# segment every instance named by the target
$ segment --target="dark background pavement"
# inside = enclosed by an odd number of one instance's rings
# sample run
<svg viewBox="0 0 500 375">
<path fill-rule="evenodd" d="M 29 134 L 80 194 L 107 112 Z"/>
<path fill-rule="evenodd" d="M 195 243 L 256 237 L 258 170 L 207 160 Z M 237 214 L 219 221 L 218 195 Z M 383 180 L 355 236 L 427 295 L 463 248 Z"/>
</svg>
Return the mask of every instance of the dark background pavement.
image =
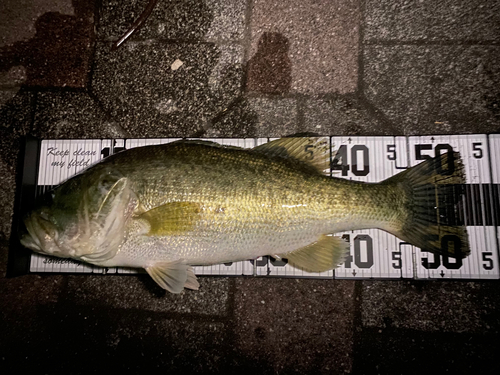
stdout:
<svg viewBox="0 0 500 375">
<path fill-rule="evenodd" d="M 17 157 L 21 138 L 26 135 L 51 138 L 194 136 L 280 136 L 309 131 L 330 135 L 433 134 L 495 133 L 500 131 L 500 1 L 473 0 L 318 0 L 160 0 L 145 27 L 114 53 L 110 45 L 122 35 L 145 7 L 146 0 L 3 0 L 0 5 L 0 276 L 0 373 L 101 373 L 106 371 L 180 373 L 352 373 L 356 374 L 499 373 L 500 286 L 498 282 L 428 281 L 369 281 L 201 277 L 201 291 L 167 295 L 146 276 L 30 275 L 8 279 L 5 275 L 14 199 Z M 177 58 L 184 63 L 178 70 L 171 69 Z"/>
</svg>

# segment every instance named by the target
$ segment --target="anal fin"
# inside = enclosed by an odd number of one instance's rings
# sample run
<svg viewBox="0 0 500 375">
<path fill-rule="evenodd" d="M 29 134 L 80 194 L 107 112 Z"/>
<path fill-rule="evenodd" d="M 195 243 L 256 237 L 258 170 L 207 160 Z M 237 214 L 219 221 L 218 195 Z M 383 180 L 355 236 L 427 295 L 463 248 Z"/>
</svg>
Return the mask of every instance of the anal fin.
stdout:
<svg viewBox="0 0 500 375">
<path fill-rule="evenodd" d="M 339 237 L 326 235 L 322 235 L 319 240 L 309 245 L 286 254 L 278 254 L 279 257 L 288 259 L 288 263 L 297 268 L 299 268 L 309 272 L 322 272 L 333 269 L 343 262 L 349 251 L 349 243 Z"/>
</svg>

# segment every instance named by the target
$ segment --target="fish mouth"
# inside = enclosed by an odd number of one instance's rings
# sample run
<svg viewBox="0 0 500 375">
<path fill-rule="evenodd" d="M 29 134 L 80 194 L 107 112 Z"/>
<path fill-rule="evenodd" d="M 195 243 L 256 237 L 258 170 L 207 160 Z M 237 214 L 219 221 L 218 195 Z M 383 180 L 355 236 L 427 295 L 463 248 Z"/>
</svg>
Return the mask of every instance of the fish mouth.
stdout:
<svg viewBox="0 0 500 375">
<path fill-rule="evenodd" d="M 39 252 L 41 252 L 41 248 L 39 244 L 37 243 L 32 235 L 28 233 L 24 233 L 21 237 L 20 240 L 21 244 L 25 247 L 32 250 Z"/>
<path fill-rule="evenodd" d="M 37 252 L 48 254 L 52 254 L 55 252 L 60 251 L 57 241 L 58 233 L 54 224 L 51 223 L 48 219 L 44 218 L 38 214 L 32 212 L 24 221 L 26 231 L 24 231 L 20 236 L 20 241 L 23 246 Z"/>
</svg>

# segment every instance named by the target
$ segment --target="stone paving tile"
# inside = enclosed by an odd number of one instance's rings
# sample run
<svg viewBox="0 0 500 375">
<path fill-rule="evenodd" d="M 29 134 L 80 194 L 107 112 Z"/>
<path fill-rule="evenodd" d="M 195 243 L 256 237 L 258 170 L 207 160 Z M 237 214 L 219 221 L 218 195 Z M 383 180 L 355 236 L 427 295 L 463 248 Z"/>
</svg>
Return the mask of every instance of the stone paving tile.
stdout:
<svg viewBox="0 0 500 375">
<path fill-rule="evenodd" d="M 204 136 L 209 137 L 256 137 L 259 120 L 259 116 L 255 110 L 254 112 L 252 99 L 240 96 L 232 101 L 227 107 L 227 110 L 221 112 L 213 118 Z"/>
<path fill-rule="evenodd" d="M 219 41 L 236 40 L 241 40 L 244 38 L 245 22 L 245 15 L 247 4 L 247 0 L 206 0 L 206 4 L 212 11 L 213 19 L 209 29 L 205 37 L 206 39 Z"/>
<path fill-rule="evenodd" d="M 406 134 L 449 134 L 493 132 L 500 130 L 500 120 L 498 102 L 500 95 L 499 67 L 496 62 L 500 56 L 500 48 L 491 46 L 366 46 L 365 51 L 364 83 L 366 98 Z"/>
<path fill-rule="evenodd" d="M 267 94 L 285 94 L 291 92 L 292 78 L 292 62 L 289 56 L 290 43 L 286 37 L 280 33 L 274 32 L 264 32 L 259 40 L 257 50 L 249 60 L 247 66 L 246 91 Z"/>
<path fill-rule="evenodd" d="M 66 138 L 101 138 L 112 137 L 119 138 L 127 135 L 119 124 L 109 119 L 109 116 L 99 108 L 98 104 L 86 93 L 82 92 L 42 92 L 37 95 L 36 113 L 34 123 L 33 135 L 43 139 Z"/>
<path fill-rule="evenodd" d="M 357 67 L 360 11 L 358 2 L 353 0 L 318 1 L 308 0 L 300 2 L 257 0 L 252 2 L 251 35 L 250 61 L 258 59 L 260 76 L 264 75 L 263 79 L 277 77 L 282 80 L 277 89 L 286 90 L 281 92 L 316 93 L 350 93 L 356 91 L 358 71 Z M 258 74 L 249 77 L 248 87 L 250 91 L 262 92 L 261 84 L 252 82 L 250 78 L 256 80 L 260 79 Z M 277 62 L 281 62 L 282 68 L 276 67 Z M 287 58 L 290 62 L 283 65 Z"/>
<path fill-rule="evenodd" d="M 353 374 L 376 374 L 393 375 L 408 374 L 412 375 L 449 373 L 454 374 L 498 374 L 500 370 L 500 363 L 497 358 L 500 347 L 497 336 L 462 333 L 463 334 L 437 332 L 433 333 L 402 329 L 377 329 L 364 329 L 362 333 L 357 335 L 357 343 L 354 356 Z"/>
<path fill-rule="evenodd" d="M 37 321 L 38 310 L 43 306 L 52 304 L 56 304 L 59 298 L 59 294 L 64 285 L 64 277 L 60 275 L 43 276 L 33 275 L 27 275 L 20 277 L 8 279 L 3 277 L 0 280 L 0 287 L 2 291 L 2 298 L 0 298 L 0 329 L 2 333 L 0 340 L 0 346 L 5 350 L 7 344 L 13 340 L 17 340 L 27 342 L 29 337 L 33 339 L 37 336 L 37 329 L 39 335 L 43 335 L 47 327 L 43 326 L 43 322 Z M 2 246 L 2 252 L 7 249 Z"/>
<path fill-rule="evenodd" d="M 18 158 L 20 147 L 21 137 L 30 132 L 31 124 L 31 115 L 33 94 L 23 90 L 13 90 L 9 91 L 0 91 L 0 93 L 6 93 L 4 100 L 0 105 L 0 180 L 3 187 L 0 199 L 0 238 L 8 239 L 10 237 L 16 185 L 16 174 Z"/>
<path fill-rule="evenodd" d="M 182 41 L 191 40 L 215 40 L 219 41 L 238 40 L 243 39 L 244 24 L 244 17 L 246 2 L 242 0 L 223 1 L 219 0 L 199 0 L 189 1 L 176 0 L 172 1 L 159 1 L 145 25 L 131 37 L 132 40 L 157 39 L 174 39 Z M 131 0 L 127 1 L 103 0 L 100 12 L 100 19 L 98 31 L 98 37 L 107 40 L 116 40 L 121 37 L 141 14 L 149 0 Z"/>
<path fill-rule="evenodd" d="M 392 374 L 453 373 L 462 374 L 477 373 L 496 374 L 500 368 L 496 353 L 500 348 L 498 337 L 500 327 L 498 291 L 498 282 L 385 281 L 364 281 L 362 285 L 360 318 L 362 325 L 356 336 L 353 374 Z"/>
<path fill-rule="evenodd" d="M 0 278 L 2 278 L 6 276 L 7 270 L 8 257 L 9 249 L 9 241 L 5 235 L 6 234 L 0 233 Z M 4 296 L 5 300 L 7 300 L 7 295 Z"/>
<path fill-rule="evenodd" d="M 0 211 L 0 238 L 6 239 L 10 237 L 12 222 L 12 218 L 14 207 L 14 203 L 16 183 L 16 166 L 11 164 L 6 163 L 3 159 L 0 159 L 0 172 L 2 188 L 2 194 L 0 194 L 0 207 L 2 208 Z"/>
<path fill-rule="evenodd" d="M 218 47 L 211 43 L 166 44 L 154 42 L 130 42 L 116 52 L 109 53 L 109 44 L 98 43 L 96 55 L 96 63 L 92 85 L 92 90 L 104 107 L 123 127 L 132 137 L 192 136 L 203 130 L 210 119 L 227 106 L 232 99 L 231 95 L 240 96 L 239 86 L 241 81 L 241 68 L 239 64 L 225 66 L 228 73 L 234 69 L 233 74 L 227 74 L 218 84 L 221 90 L 231 86 L 233 94 L 213 92 L 209 81 L 212 73 L 218 64 L 221 53 Z M 172 64 L 178 59 L 184 64 L 173 70 Z"/>
<path fill-rule="evenodd" d="M 427 79 L 422 73 L 426 68 L 425 48 L 410 46 L 401 46 L 392 48 L 375 46 L 367 46 L 364 50 L 365 57 L 364 76 L 365 93 L 367 100 L 384 112 L 385 116 L 400 127 L 402 132 L 406 134 L 417 128 L 419 123 L 420 108 L 427 92 Z"/>
<path fill-rule="evenodd" d="M 425 0 L 416 1 L 400 0 L 365 0 L 364 40 L 369 41 L 407 41 L 430 40 L 441 41 L 445 40 L 466 41 L 500 41 L 500 2 L 487 0 L 447 0 L 443 1 Z"/>
<path fill-rule="evenodd" d="M 354 282 L 346 281 L 299 279 L 270 279 L 249 278 L 236 280 L 235 305 L 235 330 L 237 350 L 251 360 L 259 361 L 265 365 L 258 369 L 258 373 L 314 373 L 337 374 L 350 372 L 352 364 L 351 355 L 353 339 L 354 297 Z"/>
<path fill-rule="evenodd" d="M 355 97 L 343 97 L 339 96 L 330 98 L 310 98 L 305 100 L 304 108 L 304 123 L 301 128 L 301 132 L 310 132 L 328 135 L 378 135 L 387 134 L 389 129 L 384 128 L 383 124 L 373 116 L 369 112 Z"/>
<path fill-rule="evenodd" d="M 260 137 L 280 137 L 294 134 L 298 132 L 298 125 L 297 102 L 295 98 L 276 98 L 278 99 L 251 97 L 253 98 L 248 98 L 248 102 L 250 111 L 257 114 L 257 120 L 255 134 Z"/>
<path fill-rule="evenodd" d="M 244 51 L 242 47 L 238 45 L 222 45 L 217 47 L 219 54 L 216 65 L 212 70 L 208 79 L 208 86 L 210 94 L 213 98 L 211 104 L 217 108 L 211 118 L 211 123 L 217 117 L 226 111 L 231 112 L 233 104 L 240 101 L 242 97 L 242 83 L 244 72 L 244 67 L 242 63 Z"/>
<path fill-rule="evenodd" d="M 25 40 L 26 35 L 32 35 L 32 31 L 19 33 L 23 39 L 13 42 L 12 38 L 7 38 L 2 43 L 8 43 L 0 47 L 0 72 L 10 71 L 14 67 L 23 66 L 25 70 L 25 85 L 31 86 L 54 87 L 83 87 L 87 84 L 92 54 L 94 0 L 88 0 L 79 2 L 73 2 L 72 14 L 63 14 L 58 11 L 71 12 L 71 5 L 58 1 L 52 3 L 44 1 L 39 4 L 25 4 L 28 10 L 16 22 L 31 24 L 32 20 L 28 17 L 38 16 L 34 25 L 36 33 L 29 39 Z M 8 2 L 7 7 L 7 16 L 16 16 L 19 5 Z M 7 77 L 17 81 L 16 74 L 11 78 L 8 74 Z M 10 30 L 7 34 L 12 35 L 17 34 Z"/>
<path fill-rule="evenodd" d="M 389 327 L 431 332 L 440 332 L 496 334 L 500 333 L 500 318 L 496 313 L 500 307 L 497 296 L 500 288 L 497 282 L 455 282 L 421 281 L 417 282 L 403 281 L 364 281 L 362 291 L 362 321 L 364 327 Z M 397 300 L 393 296 L 398 296 Z"/>
<path fill-rule="evenodd" d="M 238 45 L 222 45 L 218 47 L 219 56 L 217 62 L 210 75 L 208 81 L 210 88 L 210 90 L 216 94 L 221 93 L 225 95 L 232 95 L 231 98 L 241 92 L 241 83 L 243 72 L 243 63 L 244 48 Z"/>
<path fill-rule="evenodd" d="M 0 90 L 0 108 L 1 114 L 4 110 L 4 105 L 8 104 L 18 93 L 20 90 L 20 86 L 17 87 L 14 85 L 10 87 L 4 87 L 3 90 Z M 5 121 L 6 119 L 4 118 L 1 120 Z M 7 119 L 7 121 L 11 120 Z"/>
<path fill-rule="evenodd" d="M 7 132 L 12 134 L 12 136 L 17 137 L 30 133 L 31 125 L 33 93 L 25 90 L 14 89 L 10 90 L 0 91 L 0 96 L 1 100 L 0 105 L 0 131 L 2 132 L 2 136 L 0 139 L 0 145 L 10 148 L 9 144 L 6 142 L 4 143 Z"/>
<path fill-rule="evenodd" d="M 22 84 L 26 82 L 27 78 L 26 68 L 21 65 L 11 66 L 8 70 L 0 71 L 0 85 L 7 88 L 11 88 L 18 87 Z"/>
<path fill-rule="evenodd" d="M 96 372 L 111 372 L 132 373 L 158 371 L 166 373 L 216 373 L 225 366 L 225 355 L 227 351 L 225 323 L 210 320 L 202 321 L 175 319 L 166 319 L 162 316 L 142 311 L 110 310 L 91 307 L 86 308 L 73 306 L 60 301 L 52 304 L 37 305 L 35 317 L 22 321 L 26 325 L 19 336 L 10 336 L 8 340 L 0 339 L 3 373 L 10 374 L 21 372 L 58 374 L 62 373 L 85 374 Z"/>
<path fill-rule="evenodd" d="M 225 324 L 217 321 L 211 322 L 184 321 L 179 319 L 156 319 L 152 318 L 132 327 L 126 319 L 119 320 L 107 330 L 105 338 L 111 356 L 117 356 L 121 363 L 106 365 L 107 369 L 113 371 L 120 370 L 132 373 L 161 369 L 164 373 L 186 373 L 201 374 L 220 373 L 221 369 L 226 367 L 226 354 L 228 350 L 225 332 L 227 328 Z M 108 356 L 101 353 L 95 353 L 105 358 Z M 128 357 L 124 357 L 123 353 L 128 353 Z"/>
<path fill-rule="evenodd" d="M 35 36 L 36 31 L 35 22 L 42 14 L 49 12 L 55 12 L 67 15 L 75 15 L 74 6 L 70 0 L 23 0 L 21 8 L 18 0 L 3 0 L 0 4 L 0 46 L 9 45 L 23 40 L 27 40 Z"/>
<path fill-rule="evenodd" d="M 227 315 L 229 282 L 229 278 L 199 277 L 200 287 L 198 291 L 185 290 L 179 294 L 171 294 L 157 286 L 147 275 L 111 276 L 90 276 L 86 275 L 76 276 L 68 276 L 68 286 L 66 291 L 75 305 L 98 306 L 104 306 L 108 308 L 116 308 L 170 313 L 220 316 Z"/>
</svg>

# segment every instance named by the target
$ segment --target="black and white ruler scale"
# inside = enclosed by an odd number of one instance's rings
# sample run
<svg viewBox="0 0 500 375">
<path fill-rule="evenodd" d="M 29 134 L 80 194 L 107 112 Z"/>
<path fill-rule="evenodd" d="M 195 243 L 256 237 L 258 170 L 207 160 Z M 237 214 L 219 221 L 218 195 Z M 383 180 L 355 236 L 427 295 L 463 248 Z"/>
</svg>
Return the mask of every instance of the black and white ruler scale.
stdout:
<svg viewBox="0 0 500 375">
<path fill-rule="evenodd" d="M 330 137 L 330 146 L 335 156 L 331 163 L 331 169 L 324 172 L 333 176 L 367 182 L 379 182 L 428 158 L 454 150 L 461 153 L 466 172 L 465 194 L 459 205 L 461 212 L 455 223 L 467 225 L 471 249 L 471 255 L 462 260 L 444 257 L 425 252 L 381 230 L 361 230 L 340 233 L 350 244 L 350 255 L 344 264 L 335 270 L 321 273 L 309 273 L 293 268 L 283 261 L 267 257 L 252 260 L 195 268 L 196 275 L 250 275 L 276 277 L 298 277 L 356 279 L 495 279 L 500 278 L 499 263 L 500 203 L 500 135 L 402 136 L 362 137 L 356 136 Z M 34 198 L 94 163 L 111 154 L 127 149 L 149 145 L 169 143 L 181 138 L 151 139 L 32 140 L 26 143 L 21 200 L 20 205 L 24 210 Z M 116 274 L 134 273 L 138 271 L 118 268 L 107 269 L 81 263 L 72 260 L 46 257 L 35 253 L 9 263 L 11 274 L 21 273 L 25 262 L 24 272 L 41 273 L 97 273 Z M 273 140 L 273 138 L 216 138 L 208 140 L 222 144 L 250 148 Z"/>
</svg>

